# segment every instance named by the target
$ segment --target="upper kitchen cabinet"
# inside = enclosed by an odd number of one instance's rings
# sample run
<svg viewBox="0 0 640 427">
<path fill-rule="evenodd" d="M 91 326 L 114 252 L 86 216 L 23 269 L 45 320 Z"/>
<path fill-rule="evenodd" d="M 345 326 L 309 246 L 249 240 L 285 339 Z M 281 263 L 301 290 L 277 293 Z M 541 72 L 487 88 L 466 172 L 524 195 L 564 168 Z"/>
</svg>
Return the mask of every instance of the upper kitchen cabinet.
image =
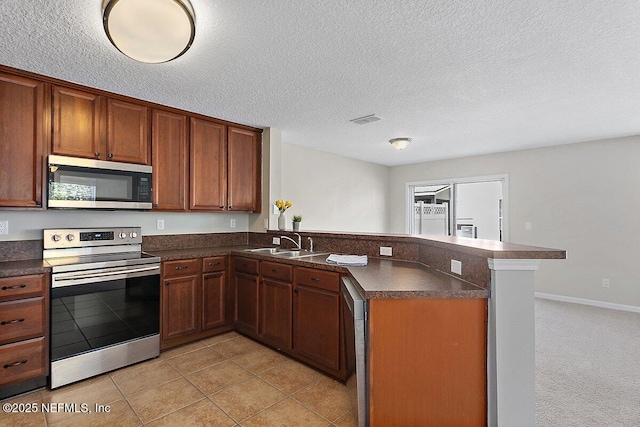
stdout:
<svg viewBox="0 0 640 427">
<path fill-rule="evenodd" d="M 191 117 L 190 140 L 190 171 L 191 185 L 190 210 L 224 211 L 227 206 L 227 139 L 226 126 L 215 122 Z"/>
<path fill-rule="evenodd" d="M 186 211 L 188 208 L 187 199 L 188 177 L 189 172 L 188 163 L 187 116 L 158 109 L 154 109 L 152 113 L 152 166 L 154 171 L 153 176 L 153 210 Z"/>
<path fill-rule="evenodd" d="M 138 104 L 107 98 L 107 132 L 106 137 L 107 159 L 116 161 L 130 163 L 149 164 L 149 137 L 148 108 Z"/>
<path fill-rule="evenodd" d="M 148 107 L 139 104 L 108 98 L 93 93 L 57 86 L 53 86 L 53 123 L 52 152 L 55 154 L 132 163 L 149 164 L 149 138 Z"/>
<path fill-rule="evenodd" d="M 228 133 L 228 211 L 243 211 L 260 212 L 261 208 L 261 136 L 259 132 L 229 126 Z"/>
<path fill-rule="evenodd" d="M 42 191 L 43 151 L 46 139 L 45 127 L 47 122 L 44 117 L 45 105 L 45 83 L 35 80 L 0 72 L 0 133 L 1 137 L 0 156 L 0 207 L 20 207 L 25 208 L 42 206 Z"/>
</svg>

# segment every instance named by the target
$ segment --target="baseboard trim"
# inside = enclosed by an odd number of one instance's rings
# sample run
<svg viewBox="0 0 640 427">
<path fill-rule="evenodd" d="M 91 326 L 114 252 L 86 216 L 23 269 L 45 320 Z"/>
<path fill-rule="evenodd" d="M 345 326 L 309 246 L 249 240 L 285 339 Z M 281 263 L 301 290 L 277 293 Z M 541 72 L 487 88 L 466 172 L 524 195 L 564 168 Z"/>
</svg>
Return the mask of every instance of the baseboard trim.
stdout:
<svg viewBox="0 0 640 427">
<path fill-rule="evenodd" d="M 640 307 L 636 306 L 613 303 L 601 301 L 585 299 L 579 298 L 547 293 L 535 292 L 535 297 L 539 298 L 572 303 L 587 305 L 623 311 L 636 312 L 640 313 Z"/>
</svg>

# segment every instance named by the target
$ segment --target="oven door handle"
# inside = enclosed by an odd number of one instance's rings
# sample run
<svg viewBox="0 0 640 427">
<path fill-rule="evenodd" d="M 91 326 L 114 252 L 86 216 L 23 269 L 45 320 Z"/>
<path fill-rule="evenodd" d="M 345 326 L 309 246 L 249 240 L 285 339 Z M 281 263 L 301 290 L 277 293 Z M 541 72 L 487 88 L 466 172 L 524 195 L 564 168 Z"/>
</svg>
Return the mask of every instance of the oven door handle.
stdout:
<svg viewBox="0 0 640 427">
<path fill-rule="evenodd" d="M 160 269 L 159 265 L 156 266 L 122 270 L 98 273 L 96 272 L 80 274 L 71 273 L 69 274 L 54 274 L 52 277 L 52 288 L 77 285 L 94 282 L 99 282 L 123 278 L 138 277 L 148 275 L 153 275 L 153 271 L 159 273 Z M 137 273 L 152 273 L 150 274 L 135 274 Z"/>
</svg>

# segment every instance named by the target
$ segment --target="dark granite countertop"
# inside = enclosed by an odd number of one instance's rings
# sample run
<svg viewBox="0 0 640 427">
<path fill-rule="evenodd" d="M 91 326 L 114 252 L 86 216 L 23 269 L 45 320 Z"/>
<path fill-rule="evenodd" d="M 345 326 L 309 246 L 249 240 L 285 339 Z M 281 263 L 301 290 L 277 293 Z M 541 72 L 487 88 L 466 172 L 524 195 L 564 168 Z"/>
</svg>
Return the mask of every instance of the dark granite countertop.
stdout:
<svg viewBox="0 0 640 427">
<path fill-rule="evenodd" d="M 5 277 L 20 276 L 38 274 L 49 273 L 51 269 L 47 263 L 41 259 L 13 261 L 0 262 L 0 277 Z"/>
<path fill-rule="evenodd" d="M 205 247 L 186 249 L 155 251 L 148 251 L 165 261 L 232 254 L 254 259 L 275 261 L 286 264 L 340 272 L 349 275 L 366 299 L 454 298 L 488 298 L 489 294 L 488 290 L 416 262 L 370 258 L 367 267 L 353 267 L 339 266 L 325 262 L 328 254 L 321 254 L 299 258 L 283 258 L 271 255 L 254 253 L 246 251 L 256 246 L 236 246 Z"/>
</svg>

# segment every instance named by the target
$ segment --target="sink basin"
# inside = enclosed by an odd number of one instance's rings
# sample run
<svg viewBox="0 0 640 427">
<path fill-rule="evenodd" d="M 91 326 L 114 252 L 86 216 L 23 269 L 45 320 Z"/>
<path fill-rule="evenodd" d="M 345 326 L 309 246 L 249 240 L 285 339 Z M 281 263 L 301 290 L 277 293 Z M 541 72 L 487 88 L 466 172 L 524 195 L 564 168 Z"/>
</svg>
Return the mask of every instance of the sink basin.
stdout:
<svg viewBox="0 0 640 427">
<path fill-rule="evenodd" d="M 244 251 L 262 254 L 276 254 L 281 253 L 279 254 L 291 252 L 287 249 L 276 248 L 272 247 L 269 247 L 265 248 L 251 249 L 247 249 Z"/>
<path fill-rule="evenodd" d="M 294 250 L 287 252 L 283 252 L 274 254 L 274 256 L 276 256 L 280 258 L 299 258 L 312 256 L 317 255 L 325 255 L 325 253 L 315 252 L 310 252 L 307 250 L 303 250 L 299 251 L 295 250 Z"/>
<path fill-rule="evenodd" d="M 307 257 L 317 255 L 324 255 L 327 253 L 314 252 L 310 252 L 307 250 L 285 249 L 278 248 L 274 247 L 266 247 L 268 248 L 247 249 L 244 251 L 260 254 L 268 255 L 272 255 L 281 258 L 296 258 Z"/>
</svg>

